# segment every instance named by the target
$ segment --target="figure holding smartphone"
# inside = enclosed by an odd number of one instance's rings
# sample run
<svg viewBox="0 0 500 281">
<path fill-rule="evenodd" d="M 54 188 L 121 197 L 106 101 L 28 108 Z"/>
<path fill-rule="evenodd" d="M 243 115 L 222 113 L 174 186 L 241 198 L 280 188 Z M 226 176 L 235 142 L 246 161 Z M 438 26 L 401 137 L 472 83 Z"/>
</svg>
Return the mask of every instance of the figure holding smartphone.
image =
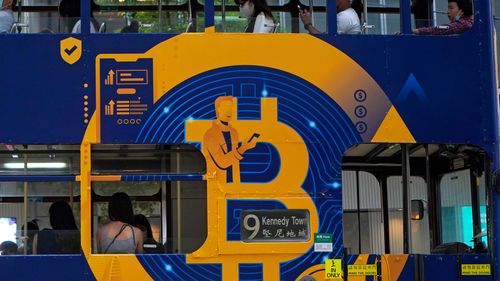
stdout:
<svg viewBox="0 0 500 281">
<path fill-rule="evenodd" d="M 240 183 L 240 171 L 239 162 L 243 159 L 243 155 L 246 151 L 255 147 L 260 134 L 254 133 L 247 142 L 243 141 L 238 147 L 239 139 L 238 132 L 232 127 L 230 123 L 232 119 L 233 111 L 233 97 L 229 96 L 220 96 L 215 101 L 216 120 L 213 121 L 212 126 L 204 135 L 203 142 L 203 153 L 205 157 L 207 165 L 207 177 L 215 177 L 221 180 L 225 179 L 227 183 Z"/>
</svg>

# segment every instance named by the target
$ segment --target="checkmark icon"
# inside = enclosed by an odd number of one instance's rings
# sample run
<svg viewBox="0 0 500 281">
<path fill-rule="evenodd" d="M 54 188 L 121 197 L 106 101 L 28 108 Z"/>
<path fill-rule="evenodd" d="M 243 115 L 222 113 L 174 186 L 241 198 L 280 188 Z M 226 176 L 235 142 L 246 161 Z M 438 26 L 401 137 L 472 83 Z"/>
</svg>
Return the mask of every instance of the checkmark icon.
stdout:
<svg viewBox="0 0 500 281">
<path fill-rule="evenodd" d="M 75 46 L 74 44 L 73 47 L 69 49 L 67 48 L 66 48 L 63 50 L 67 53 L 65 54 L 71 55 L 77 48 L 76 44 Z"/>
</svg>

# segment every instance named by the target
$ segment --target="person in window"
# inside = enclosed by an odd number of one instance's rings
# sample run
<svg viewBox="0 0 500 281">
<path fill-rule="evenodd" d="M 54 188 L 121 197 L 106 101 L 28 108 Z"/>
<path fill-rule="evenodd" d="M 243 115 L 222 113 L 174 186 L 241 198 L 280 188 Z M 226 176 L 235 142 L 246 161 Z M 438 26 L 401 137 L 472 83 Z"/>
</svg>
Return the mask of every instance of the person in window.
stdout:
<svg viewBox="0 0 500 281">
<path fill-rule="evenodd" d="M 80 0 L 62 0 L 59 5 L 59 12 L 61 17 L 66 21 L 67 25 L 70 29 L 71 33 L 81 33 L 80 6 Z M 90 27 L 90 33 L 96 33 L 99 29 L 99 24 L 93 15 L 93 11 L 96 10 L 97 6 L 93 1 L 91 1 L 90 22 L 91 22 Z"/>
<path fill-rule="evenodd" d="M 134 216 L 134 223 L 137 228 L 141 229 L 144 235 L 143 246 L 144 249 L 144 253 L 149 254 L 155 254 L 164 253 L 164 249 L 162 244 L 158 243 L 153 237 L 152 229 L 150 224 L 148 220 L 145 215 L 140 214 L 138 214 Z"/>
<path fill-rule="evenodd" d="M 473 10 L 471 0 L 448 0 L 448 17 L 451 23 L 434 27 L 428 27 L 420 28 L 413 30 L 413 33 L 419 35 L 448 35 L 464 33 L 472 27 L 473 23 Z"/>
<path fill-rule="evenodd" d="M 0 244 L 0 253 L 2 256 L 11 255 L 16 255 L 18 251 L 18 247 L 17 244 L 11 241 L 5 241 Z"/>
<path fill-rule="evenodd" d="M 26 253 L 28 254 L 32 254 L 33 252 L 33 243 L 35 235 L 37 234 L 39 230 L 38 221 L 37 219 L 33 219 L 27 223 L 27 233 L 24 233 L 24 224 L 21 228 L 21 231 L 23 239 L 23 246 L 19 247 L 18 251 L 20 254 L 24 254 L 24 248 L 26 248 Z"/>
<path fill-rule="evenodd" d="M 109 223 L 99 228 L 97 232 L 97 247 L 99 253 L 108 254 L 126 254 L 143 253 L 143 232 L 138 228 L 133 226 L 134 222 L 133 221 L 134 217 L 132 203 L 127 193 L 119 192 L 112 195 L 108 205 L 108 214 L 110 221 Z"/>
<path fill-rule="evenodd" d="M 77 227 L 71 207 L 66 201 L 57 201 L 52 204 L 49 209 L 50 223 L 52 229 L 44 229 L 35 234 L 33 245 L 33 254 L 76 254 L 80 253 L 80 234 Z"/>
<path fill-rule="evenodd" d="M 9 33 L 14 23 L 14 18 L 12 8 L 13 10 L 13 0 L 0 0 L 1 5 L 0 12 L 0 33 Z"/>
<path fill-rule="evenodd" d="M 361 34 L 361 28 L 360 21 L 358 15 L 352 7 L 349 0 L 336 0 L 337 22 L 337 34 Z M 299 10 L 299 15 L 304 25 L 304 27 L 309 33 L 314 34 L 318 34 L 323 33 L 315 28 L 312 24 L 311 16 L 308 10 Z"/>
<path fill-rule="evenodd" d="M 241 17 L 246 18 L 250 21 L 249 22 L 244 32 L 251 33 L 272 33 L 275 28 L 275 20 L 267 3 L 266 0 L 235 0 L 235 4 L 239 5 L 240 13 Z"/>
</svg>

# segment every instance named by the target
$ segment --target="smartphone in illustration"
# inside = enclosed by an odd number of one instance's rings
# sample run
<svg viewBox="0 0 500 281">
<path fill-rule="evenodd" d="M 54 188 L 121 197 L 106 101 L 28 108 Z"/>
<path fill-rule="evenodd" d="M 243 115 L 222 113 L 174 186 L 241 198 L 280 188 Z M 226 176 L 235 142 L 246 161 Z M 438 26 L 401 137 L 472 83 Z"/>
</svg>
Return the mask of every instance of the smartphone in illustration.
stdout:
<svg viewBox="0 0 500 281">
<path fill-rule="evenodd" d="M 261 137 L 260 136 L 260 134 L 256 133 L 254 133 L 248 141 L 249 142 L 250 142 L 255 138 Z"/>
</svg>

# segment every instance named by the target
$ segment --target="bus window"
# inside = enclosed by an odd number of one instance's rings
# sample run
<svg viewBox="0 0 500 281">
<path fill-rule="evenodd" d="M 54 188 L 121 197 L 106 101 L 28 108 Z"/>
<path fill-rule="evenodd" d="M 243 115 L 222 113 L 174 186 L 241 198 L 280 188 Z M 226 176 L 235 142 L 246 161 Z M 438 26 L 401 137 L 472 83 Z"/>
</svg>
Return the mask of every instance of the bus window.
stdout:
<svg viewBox="0 0 500 281">
<path fill-rule="evenodd" d="M 109 238 L 116 224 L 128 223 L 136 228 L 131 228 L 136 231 L 140 230 L 143 235 L 144 243 L 142 250 L 134 249 L 139 253 L 191 253 L 200 247 L 206 239 L 207 231 L 207 203 L 206 184 L 201 177 L 205 172 L 205 161 L 203 156 L 193 145 L 183 145 L 95 145 L 92 149 L 92 172 L 93 176 L 92 191 L 92 204 L 93 252 L 110 254 L 120 250 L 114 244 Z M 110 202 L 114 202 L 117 193 L 124 193 L 130 200 L 134 217 L 139 216 L 142 221 L 146 220 L 150 227 L 142 227 L 139 221 L 123 221 L 113 217 Z M 109 181 L 109 176 L 116 176 L 116 181 Z M 103 181 L 99 180 L 102 175 Z"/>
<path fill-rule="evenodd" d="M 166 32 L 173 33 L 203 31 L 204 22 L 202 18 L 201 25 L 197 25 L 197 18 L 192 17 L 197 14 L 203 17 L 203 7 L 196 4 L 195 0 L 141 1 L 94 0 L 91 6 L 90 33 L 162 33 Z M 80 0 L 69 0 L 55 1 L 49 0 L 43 4 L 17 1 L 17 5 L 13 9 L 12 18 L 13 24 L 8 32 L 15 33 L 81 33 L 80 10 Z"/>
<path fill-rule="evenodd" d="M 192 7 L 193 1 L 180 0 L 176 1 L 169 0 L 165 1 L 127 1 L 96 0 L 96 3 L 100 5 L 100 12 L 95 15 L 97 20 L 106 24 L 106 33 L 161 33 L 165 32 L 172 33 L 180 33 L 188 31 L 197 31 L 196 26 L 190 26 L 194 21 L 190 15 L 190 11 L 195 11 L 198 6 Z M 198 31 L 203 31 L 203 29 L 198 29 Z"/>
<path fill-rule="evenodd" d="M 391 176 L 387 178 L 387 187 L 389 218 L 389 227 L 390 245 L 391 253 L 403 253 L 402 207 L 402 176 Z M 420 220 L 411 220 L 412 243 L 411 248 L 413 253 L 419 253 L 426 254 L 430 253 L 429 232 L 429 222 L 427 210 L 424 208 L 423 218 Z M 427 186 L 425 180 L 420 177 L 412 177 L 410 179 L 410 200 L 423 200 L 424 202 L 428 202 L 427 191 Z"/>
<path fill-rule="evenodd" d="M 483 253 L 487 251 L 488 226 L 487 228 L 488 188 L 486 179 L 491 176 L 491 171 L 486 170 L 488 158 L 482 149 L 469 145 L 405 144 L 361 144 L 353 147 L 344 154 L 342 166 L 342 182 L 344 246 L 349 253 L 413 253 L 420 254 Z M 424 206 L 423 216 L 417 220 L 410 220 L 410 200 L 420 200 Z M 404 217 L 404 203 L 406 199 L 408 216 Z M 406 198 L 403 197 L 407 188 Z M 360 233 L 359 229 L 367 230 Z"/>
<path fill-rule="evenodd" d="M 460 243 L 465 244 L 470 247 L 474 247 L 474 238 L 479 238 L 483 243 L 487 244 L 486 235 L 484 235 L 486 231 L 486 204 L 485 197 L 484 180 L 478 179 L 481 183 L 473 188 L 471 185 L 471 171 L 468 169 L 444 174 L 440 182 L 440 191 L 441 217 L 442 225 L 441 223 L 442 243 Z M 479 233 L 474 234 L 473 213 L 473 209 L 472 205 L 473 195 L 472 189 L 477 189 L 475 193 L 479 202 L 480 228 Z"/>
<path fill-rule="evenodd" d="M 342 175 L 343 187 L 343 219 L 344 223 L 343 228 L 344 246 L 348 253 L 354 254 L 359 253 L 372 253 L 379 254 L 384 253 L 383 226 L 381 190 L 380 184 L 373 174 L 360 171 L 343 171 Z M 359 191 L 359 197 L 357 199 L 358 189 Z M 357 208 L 359 198 L 359 210 Z M 364 229 L 369 231 L 359 231 Z"/>
<path fill-rule="evenodd" d="M 54 254 L 80 254 L 80 186 L 75 177 L 79 172 L 79 146 L 65 145 L 0 145 L 0 152 L 0 222 L 0 250 L 2 255 L 28 255 L 35 254 L 39 255 Z"/>
</svg>

